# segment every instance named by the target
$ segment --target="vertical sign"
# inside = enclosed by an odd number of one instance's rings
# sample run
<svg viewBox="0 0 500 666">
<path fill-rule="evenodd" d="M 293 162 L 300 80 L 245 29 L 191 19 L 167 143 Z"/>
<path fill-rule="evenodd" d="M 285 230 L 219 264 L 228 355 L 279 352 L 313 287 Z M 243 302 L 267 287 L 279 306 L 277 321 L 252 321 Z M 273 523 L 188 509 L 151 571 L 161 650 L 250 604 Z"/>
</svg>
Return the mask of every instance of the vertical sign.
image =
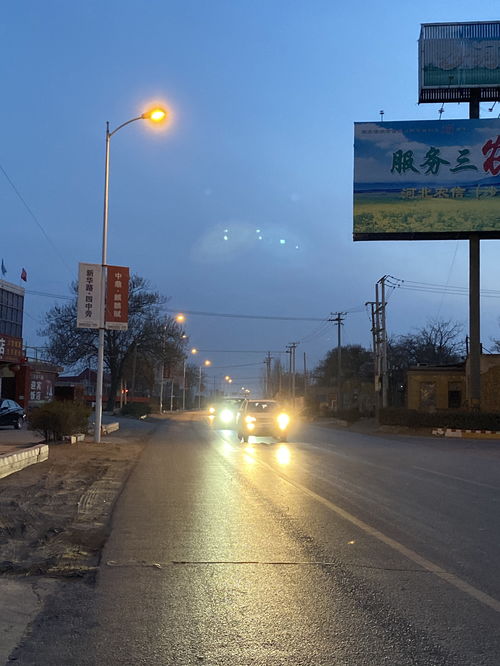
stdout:
<svg viewBox="0 0 500 666">
<path fill-rule="evenodd" d="M 100 327 L 101 286 L 101 281 L 102 267 L 98 264 L 79 263 L 78 297 L 77 312 L 77 328 L 91 328 L 96 329 Z"/>
<path fill-rule="evenodd" d="M 129 271 L 129 267 L 112 266 L 108 266 L 107 273 L 106 307 L 105 328 L 112 330 L 128 330 L 128 301 Z"/>
</svg>

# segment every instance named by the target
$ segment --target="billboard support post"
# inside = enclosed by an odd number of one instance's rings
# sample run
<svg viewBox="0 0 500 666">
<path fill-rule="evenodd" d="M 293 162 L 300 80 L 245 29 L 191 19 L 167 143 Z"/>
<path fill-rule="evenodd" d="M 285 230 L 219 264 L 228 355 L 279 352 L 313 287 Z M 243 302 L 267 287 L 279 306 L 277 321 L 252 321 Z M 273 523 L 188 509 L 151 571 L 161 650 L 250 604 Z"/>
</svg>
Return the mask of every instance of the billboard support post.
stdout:
<svg viewBox="0 0 500 666">
<path fill-rule="evenodd" d="M 469 408 L 477 411 L 481 409 L 480 364 L 481 347 L 480 338 L 480 235 L 474 234 L 469 237 L 469 332 L 470 344 L 469 367 Z M 469 105 L 469 119 L 480 119 L 479 95 L 475 95 Z"/>
</svg>

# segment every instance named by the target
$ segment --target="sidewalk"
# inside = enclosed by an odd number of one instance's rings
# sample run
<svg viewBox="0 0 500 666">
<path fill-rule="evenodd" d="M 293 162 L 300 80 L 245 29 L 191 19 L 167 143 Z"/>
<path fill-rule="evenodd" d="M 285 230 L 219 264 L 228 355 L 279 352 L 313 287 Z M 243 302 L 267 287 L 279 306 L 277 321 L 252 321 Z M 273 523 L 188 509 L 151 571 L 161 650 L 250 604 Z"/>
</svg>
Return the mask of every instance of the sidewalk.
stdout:
<svg viewBox="0 0 500 666">
<path fill-rule="evenodd" d="M 0 596 L 4 602 L 0 606 L 0 663 L 6 663 L 13 649 L 17 646 L 28 626 L 42 608 L 46 597 L 57 592 L 63 580 L 76 577 L 91 582 L 97 570 L 102 547 L 108 535 L 108 525 L 115 502 L 158 420 L 137 421 L 114 416 L 108 420 L 120 421 L 120 430 L 104 437 L 100 445 L 90 441 L 76 444 L 56 443 L 50 445 L 50 454 L 47 460 L 0 479 Z M 37 440 L 37 433 L 25 430 L 18 431 L 5 429 L 0 432 L 0 452 L 20 450 Z"/>
</svg>

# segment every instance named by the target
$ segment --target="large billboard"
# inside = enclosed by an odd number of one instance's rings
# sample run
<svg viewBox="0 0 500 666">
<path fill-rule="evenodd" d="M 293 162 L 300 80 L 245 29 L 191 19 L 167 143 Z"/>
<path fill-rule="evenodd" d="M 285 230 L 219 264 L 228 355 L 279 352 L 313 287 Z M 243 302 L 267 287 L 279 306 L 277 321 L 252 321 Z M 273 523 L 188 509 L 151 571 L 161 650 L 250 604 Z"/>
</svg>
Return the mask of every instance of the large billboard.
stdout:
<svg viewBox="0 0 500 666">
<path fill-rule="evenodd" d="M 354 162 L 354 240 L 366 240 L 468 238 L 471 233 L 478 233 L 484 238 L 500 238 L 500 119 L 482 120 L 424 121 L 355 123 Z"/>
<path fill-rule="evenodd" d="M 500 100 L 500 21 L 489 22 L 445 23 L 422 24 L 419 42 L 419 102 L 452 102 L 469 101 L 474 98 L 483 101 Z"/>
</svg>

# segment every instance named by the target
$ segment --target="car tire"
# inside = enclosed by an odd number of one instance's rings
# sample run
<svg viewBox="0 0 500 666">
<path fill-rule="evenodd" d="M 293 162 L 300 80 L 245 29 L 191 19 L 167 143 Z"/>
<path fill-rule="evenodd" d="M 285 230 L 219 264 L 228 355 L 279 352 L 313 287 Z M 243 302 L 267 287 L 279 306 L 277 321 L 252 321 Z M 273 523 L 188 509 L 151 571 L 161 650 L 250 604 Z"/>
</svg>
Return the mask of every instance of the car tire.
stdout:
<svg viewBox="0 0 500 666">
<path fill-rule="evenodd" d="M 23 420 L 20 416 L 15 423 L 14 425 L 14 429 L 18 429 L 19 430 L 22 428 L 23 424 Z"/>
</svg>

